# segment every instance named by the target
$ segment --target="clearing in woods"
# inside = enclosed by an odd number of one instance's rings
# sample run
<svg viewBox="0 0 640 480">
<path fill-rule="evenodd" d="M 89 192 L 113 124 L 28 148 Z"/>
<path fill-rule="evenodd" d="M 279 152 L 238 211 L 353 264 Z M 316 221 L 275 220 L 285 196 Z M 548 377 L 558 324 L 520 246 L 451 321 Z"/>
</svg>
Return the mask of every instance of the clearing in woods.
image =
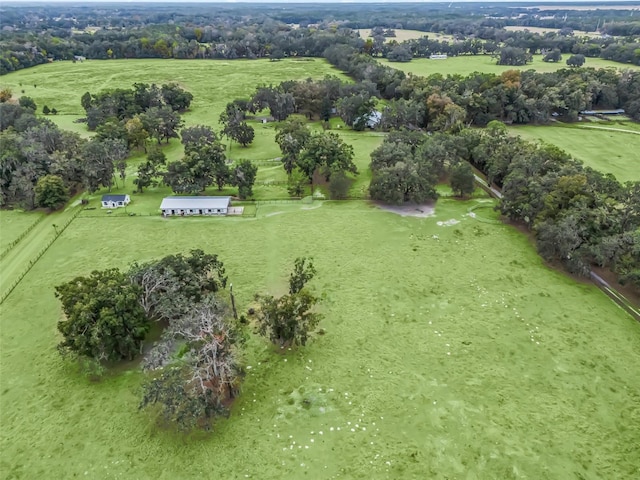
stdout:
<svg viewBox="0 0 640 480">
<path fill-rule="evenodd" d="M 434 32 L 403 29 L 394 29 L 396 36 L 394 37 L 385 37 L 385 44 L 395 40 L 399 43 L 408 40 L 418 39 L 427 36 L 432 40 L 451 42 L 455 41 L 454 36 L 447 34 Z M 358 29 L 361 38 L 365 39 L 365 40 L 371 37 L 371 29 Z"/>
</svg>

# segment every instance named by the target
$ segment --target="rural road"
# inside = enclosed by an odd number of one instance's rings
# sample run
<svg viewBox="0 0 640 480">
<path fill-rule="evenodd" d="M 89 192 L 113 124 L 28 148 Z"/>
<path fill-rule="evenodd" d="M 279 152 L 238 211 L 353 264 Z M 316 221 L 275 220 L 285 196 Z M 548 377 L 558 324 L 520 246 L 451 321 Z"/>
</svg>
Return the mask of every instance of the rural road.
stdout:
<svg viewBox="0 0 640 480">
<path fill-rule="evenodd" d="M 474 175 L 476 183 L 480 184 L 484 189 L 489 189 L 491 194 L 492 195 L 497 198 L 500 199 L 502 198 L 502 194 L 501 191 L 493 187 L 489 186 L 487 182 L 481 177 L 474 173 Z"/>
</svg>

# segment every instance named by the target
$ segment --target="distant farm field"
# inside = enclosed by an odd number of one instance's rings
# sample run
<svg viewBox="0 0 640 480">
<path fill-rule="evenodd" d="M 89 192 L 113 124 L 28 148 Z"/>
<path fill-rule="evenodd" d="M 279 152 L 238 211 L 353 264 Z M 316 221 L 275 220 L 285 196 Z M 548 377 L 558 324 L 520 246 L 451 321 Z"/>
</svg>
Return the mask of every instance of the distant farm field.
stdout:
<svg viewBox="0 0 640 480">
<path fill-rule="evenodd" d="M 540 141 L 555 145 L 581 160 L 587 165 L 602 172 L 614 174 L 620 182 L 631 181 L 640 181 L 640 131 L 637 124 L 630 122 L 609 126 L 605 123 L 585 126 L 581 124 L 569 128 L 558 126 L 519 126 L 510 128 L 511 132 L 518 135 L 527 140 Z"/>
<path fill-rule="evenodd" d="M 504 29 L 508 31 L 528 31 L 534 33 L 538 33 L 542 35 L 552 32 L 555 33 L 561 30 L 558 28 L 545 28 L 541 27 L 519 26 L 505 26 Z M 588 36 L 593 38 L 597 38 L 601 36 L 598 32 L 588 32 L 577 30 L 573 30 L 574 36 Z"/>
<path fill-rule="evenodd" d="M 475 72 L 500 74 L 505 71 L 514 69 L 521 70 L 533 69 L 539 72 L 552 72 L 562 68 L 568 68 L 565 62 L 568 56 L 563 54 L 563 61 L 556 63 L 542 62 L 542 55 L 535 55 L 532 63 L 519 67 L 497 65 L 495 59 L 488 55 L 480 55 L 476 56 L 464 56 L 452 57 L 442 60 L 434 60 L 423 58 L 416 58 L 409 62 L 390 62 L 385 59 L 378 60 L 383 64 L 415 75 L 426 76 L 438 73 L 444 75 L 450 75 L 457 74 L 465 76 Z M 584 67 L 627 69 L 640 70 L 639 66 L 623 64 L 596 58 L 587 58 Z"/>
<path fill-rule="evenodd" d="M 454 41 L 454 36 L 442 33 L 403 29 L 394 29 L 396 36 L 394 37 L 388 37 L 384 40 L 386 44 L 394 40 L 400 43 L 404 41 L 418 39 L 427 36 L 433 40 L 444 41 L 449 42 Z M 371 29 L 357 29 L 362 39 L 368 39 L 371 35 Z"/>
<path fill-rule="evenodd" d="M 259 206 L 257 218 L 78 217 L 33 268 L 2 306 L 0 353 L 2 373 L 0 465 L 4 478 L 137 478 L 141 479 L 240 478 L 426 478 L 470 476 L 477 478 L 635 478 L 640 466 L 635 447 L 639 441 L 637 400 L 640 395 L 640 374 L 629 366 L 640 363 L 638 325 L 594 287 L 578 283 L 544 266 L 526 237 L 513 228 L 496 223 L 490 200 L 471 217 L 467 209 L 479 203 L 444 200 L 437 203 L 435 216 L 423 219 L 401 217 L 361 202 Z M 223 258 L 241 309 L 245 311 L 255 291 L 278 292 L 284 288 L 289 267 L 297 255 L 313 255 L 319 273 L 314 285 L 324 294 L 322 328 L 327 332 L 296 352 L 276 352 L 255 335 L 247 346 L 248 377 L 229 419 L 221 421 L 209 437 L 189 439 L 150 426 L 149 418 L 138 411 L 140 373 L 133 364 L 95 384 L 85 379 L 55 351 L 60 307 L 53 294 L 53 286 L 94 269 L 121 266 L 199 247 Z"/>
<path fill-rule="evenodd" d="M 625 3 L 627 2 L 621 2 L 621 4 L 615 5 L 608 3 L 593 3 L 585 5 L 571 5 L 564 2 L 560 2 L 556 5 L 550 5 L 546 4 L 533 6 L 528 5 L 526 9 L 534 10 L 536 9 L 541 11 L 554 10 L 574 10 L 578 11 L 601 10 L 639 10 L 640 7 L 632 2 Z"/>
<path fill-rule="evenodd" d="M 303 80 L 307 78 L 321 78 L 327 75 L 334 75 L 344 79 L 344 75 L 322 59 L 300 58 L 271 62 L 265 59 L 257 60 L 183 60 L 139 59 L 117 60 L 88 60 L 84 62 L 56 62 L 18 71 L 0 78 L 0 86 L 10 87 L 16 96 L 25 95 L 32 97 L 38 106 L 39 113 L 44 105 L 58 110 L 58 117 L 65 115 L 84 116 L 84 111 L 80 103 L 81 96 L 88 91 L 92 93 L 114 88 L 130 88 L 136 82 L 152 84 L 175 82 L 195 95 L 191 111 L 185 115 L 185 121 L 190 124 L 202 123 L 209 124 L 216 123 L 226 103 L 236 98 L 248 98 L 259 84 L 270 83 L 277 84 L 285 80 Z M 70 122 L 64 122 L 67 127 Z"/>
</svg>

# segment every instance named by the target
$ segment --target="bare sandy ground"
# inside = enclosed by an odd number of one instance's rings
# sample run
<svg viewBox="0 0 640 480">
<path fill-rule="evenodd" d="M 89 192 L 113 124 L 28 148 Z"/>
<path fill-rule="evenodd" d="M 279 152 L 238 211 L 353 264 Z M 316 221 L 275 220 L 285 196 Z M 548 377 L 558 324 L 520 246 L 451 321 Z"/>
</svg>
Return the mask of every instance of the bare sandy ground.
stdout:
<svg viewBox="0 0 640 480">
<path fill-rule="evenodd" d="M 380 209 L 394 213 L 403 216 L 408 216 L 425 218 L 435 215 L 435 203 L 421 204 L 408 204 L 399 206 L 393 205 L 388 205 L 380 203 L 375 203 Z"/>
</svg>

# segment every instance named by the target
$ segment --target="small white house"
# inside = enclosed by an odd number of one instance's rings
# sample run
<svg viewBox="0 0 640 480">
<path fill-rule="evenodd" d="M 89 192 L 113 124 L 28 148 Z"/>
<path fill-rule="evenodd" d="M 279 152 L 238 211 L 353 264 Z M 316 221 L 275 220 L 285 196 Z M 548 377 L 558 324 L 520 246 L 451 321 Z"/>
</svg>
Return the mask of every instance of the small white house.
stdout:
<svg viewBox="0 0 640 480">
<path fill-rule="evenodd" d="M 160 208 L 162 212 L 163 216 L 173 216 L 177 215 L 181 216 L 204 215 L 228 215 L 231 198 L 219 196 L 204 196 L 180 197 L 176 196 L 174 197 L 165 197 L 162 202 Z"/>
<path fill-rule="evenodd" d="M 372 129 L 377 127 L 380 123 L 382 119 L 382 114 L 380 111 L 374 110 L 367 116 L 366 121 L 366 127 L 370 128 Z"/>
<path fill-rule="evenodd" d="M 124 207 L 130 203 L 130 199 L 129 195 L 103 195 L 101 200 L 102 208 L 119 208 Z"/>
</svg>

